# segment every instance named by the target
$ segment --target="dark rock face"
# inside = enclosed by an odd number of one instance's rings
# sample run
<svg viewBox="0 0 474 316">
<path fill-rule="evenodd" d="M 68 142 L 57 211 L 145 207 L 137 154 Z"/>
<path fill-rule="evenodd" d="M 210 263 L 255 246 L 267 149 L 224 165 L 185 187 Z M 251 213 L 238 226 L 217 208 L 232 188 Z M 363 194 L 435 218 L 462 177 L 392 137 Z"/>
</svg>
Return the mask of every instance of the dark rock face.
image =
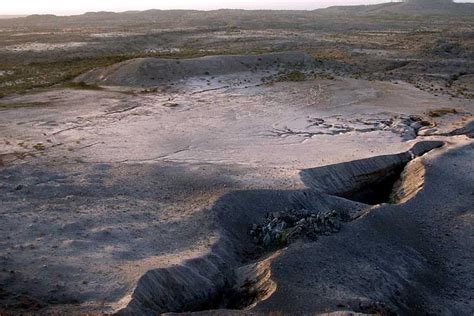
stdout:
<svg viewBox="0 0 474 316">
<path fill-rule="evenodd" d="M 257 244 L 265 249 L 277 249 L 286 246 L 293 240 L 304 237 L 315 242 L 320 235 L 328 236 L 339 231 L 341 227 L 341 222 L 345 221 L 349 221 L 350 217 L 346 214 L 336 211 L 324 212 L 316 212 L 304 209 L 299 210 L 291 210 L 285 213 L 276 212 L 267 214 L 264 222 L 260 225 L 254 224 L 250 232 Z"/>
</svg>

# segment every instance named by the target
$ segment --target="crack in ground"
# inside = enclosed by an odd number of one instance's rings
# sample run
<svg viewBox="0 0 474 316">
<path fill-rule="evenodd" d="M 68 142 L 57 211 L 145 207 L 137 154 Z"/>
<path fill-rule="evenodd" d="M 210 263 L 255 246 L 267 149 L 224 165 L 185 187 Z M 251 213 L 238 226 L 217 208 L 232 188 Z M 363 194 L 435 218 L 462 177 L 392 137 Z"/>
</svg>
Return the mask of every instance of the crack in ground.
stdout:
<svg viewBox="0 0 474 316">
<path fill-rule="evenodd" d="M 318 135 L 336 135 L 345 134 L 353 132 L 366 133 L 377 131 L 389 131 L 399 135 L 406 140 L 415 139 L 418 135 L 418 130 L 423 127 L 432 125 L 431 123 L 423 120 L 422 118 L 415 116 L 397 115 L 390 118 L 371 119 L 365 120 L 359 118 L 355 119 L 345 119 L 340 116 L 336 116 L 327 118 L 307 118 L 305 130 L 297 130 L 289 127 L 279 128 L 274 127 L 269 136 L 286 138 L 292 136 L 300 136 L 308 139 Z M 319 128 L 319 131 L 311 131 L 310 128 Z M 357 124 L 368 127 L 357 127 Z M 330 122 L 334 120 L 337 122 Z"/>
<path fill-rule="evenodd" d="M 180 265 L 171 267 L 151 270 L 141 277 L 126 307 L 117 312 L 122 315 L 150 314 L 173 312 L 189 312 L 216 309 L 246 309 L 271 296 L 277 286 L 271 279 L 271 262 L 278 254 L 278 250 L 296 239 L 316 237 L 320 235 L 337 233 L 345 222 L 354 221 L 370 210 L 370 205 L 357 202 L 357 194 L 367 188 L 380 186 L 381 181 L 397 172 L 399 176 L 406 165 L 415 158 L 443 145 L 445 143 L 432 141 L 416 143 L 410 151 L 394 155 L 381 156 L 302 171 L 302 179 L 309 189 L 296 191 L 253 190 L 241 192 L 232 192 L 221 197 L 209 211 L 216 221 L 219 238 L 207 255 L 187 261 Z M 375 302 L 368 302 L 366 308 L 356 307 L 362 310 L 379 310 L 383 312 L 391 311 L 385 305 Z M 402 195 L 403 185 L 396 185 L 392 184 L 392 188 Z M 347 199 L 338 197 L 344 195 Z"/>
<path fill-rule="evenodd" d="M 191 146 L 187 146 L 179 150 L 169 153 L 157 156 L 152 158 L 146 159 L 127 159 L 119 161 L 115 161 L 112 163 L 120 163 L 131 162 L 135 163 L 146 162 L 155 161 L 161 159 L 165 159 L 170 156 L 183 152 L 190 150 Z"/>
</svg>

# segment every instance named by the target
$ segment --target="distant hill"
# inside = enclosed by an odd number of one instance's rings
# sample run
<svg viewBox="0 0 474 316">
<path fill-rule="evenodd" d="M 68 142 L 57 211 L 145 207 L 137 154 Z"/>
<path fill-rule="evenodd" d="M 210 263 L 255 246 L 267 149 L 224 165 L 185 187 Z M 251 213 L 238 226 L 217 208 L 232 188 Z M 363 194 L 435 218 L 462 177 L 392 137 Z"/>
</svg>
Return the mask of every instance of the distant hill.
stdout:
<svg viewBox="0 0 474 316">
<path fill-rule="evenodd" d="M 67 16 L 43 15 L 33 15 L 22 18 L 0 20 L 0 26 L 16 27 L 40 27 L 53 29 L 65 27 L 89 27 L 100 26 L 111 28 L 115 26 L 140 25 L 152 25 L 157 28 L 210 28 L 219 27 L 284 28 L 304 27 L 308 25 L 317 25 L 323 23 L 337 24 L 338 19 L 331 16 L 361 17 L 398 15 L 411 16 L 453 16 L 474 17 L 474 4 L 468 3 L 455 3 L 450 0 L 409 0 L 403 2 L 376 4 L 378 5 L 334 6 L 329 8 L 307 11 L 245 10 L 220 10 L 208 11 L 186 10 L 163 10 L 129 11 L 120 13 L 108 12 L 89 12 L 81 15 Z"/>
<path fill-rule="evenodd" d="M 456 3 L 451 0 L 407 0 L 402 2 L 386 3 L 375 5 L 343 6 L 335 6 L 325 9 L 317 10 L 329 14 L 339 14 L 350 15 L 352 14 L 361 16 L 380 15 L 424 15 L 422 16 L 433 15 L 462 16 L 474 16 L 474 3 Z"/>
<path fill-rule="evenodd" d="M 0 15 L 0 19 L 10 19 L 24 17 L 27 15 Z"/>
</svg>

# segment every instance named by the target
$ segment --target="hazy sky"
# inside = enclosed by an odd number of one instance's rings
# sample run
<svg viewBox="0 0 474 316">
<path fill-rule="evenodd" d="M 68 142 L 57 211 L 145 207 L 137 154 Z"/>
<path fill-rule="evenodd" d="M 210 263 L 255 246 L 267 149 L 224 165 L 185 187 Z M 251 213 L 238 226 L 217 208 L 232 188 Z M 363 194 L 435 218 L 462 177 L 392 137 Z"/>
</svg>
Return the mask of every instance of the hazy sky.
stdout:
<svg viewBox="0 0 474 316">
<path fill-rule="evenodd" d="M 68 14 L 77 14 L 89 11 L 118 11 L 135 10 L 158 9 L 197 9 L 204 10 L 224 8 L 263 9 L 313 9 L 335 5 L 370 4 L 385 2 L 390 2 L 390 0 L 232 0 L 228 1 L 218 0 L 135 0 L 131 1 L 107 0 L 4 0 L 0 0 L 0 15 L 13 14 L 31 14 L 35 13 Z M 459 2 L 474 2 L 474 0 L 456 1 Z"/>
</svg>

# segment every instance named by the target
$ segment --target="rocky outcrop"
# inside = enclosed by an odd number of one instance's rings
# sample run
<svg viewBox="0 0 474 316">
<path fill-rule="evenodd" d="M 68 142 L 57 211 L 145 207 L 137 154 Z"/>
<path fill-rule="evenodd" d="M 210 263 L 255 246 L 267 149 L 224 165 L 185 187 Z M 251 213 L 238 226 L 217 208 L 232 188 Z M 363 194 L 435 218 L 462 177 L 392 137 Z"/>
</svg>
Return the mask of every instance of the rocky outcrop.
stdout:
<svg viewBox="0 0 474 316">
<path fill-rule="evenodd" d="M 408 151 L 400 154 L 382 156 L 343 163 L 325 167 L 303 170 L 300 175 L 303 182 L 308 186 L 316 190 L 370 204 L 377 204 L 383 202 L 388 202 L 393 185 L 397 180 L 408 162 L 435 148 L 441 147 L 444 143 L 439 141 L 419 142 Z"/>
<path fill-rule="evenodd" d="M 419 192 L 422 188 L 424 183 L 425 173 L 425 167 L 421 160 L 418 158 L 407 164 L 400 177 L 395 183 L 389 198 L 391 202 L 396 203 L 403 203 L 409 200 Z"/>
</svg>

